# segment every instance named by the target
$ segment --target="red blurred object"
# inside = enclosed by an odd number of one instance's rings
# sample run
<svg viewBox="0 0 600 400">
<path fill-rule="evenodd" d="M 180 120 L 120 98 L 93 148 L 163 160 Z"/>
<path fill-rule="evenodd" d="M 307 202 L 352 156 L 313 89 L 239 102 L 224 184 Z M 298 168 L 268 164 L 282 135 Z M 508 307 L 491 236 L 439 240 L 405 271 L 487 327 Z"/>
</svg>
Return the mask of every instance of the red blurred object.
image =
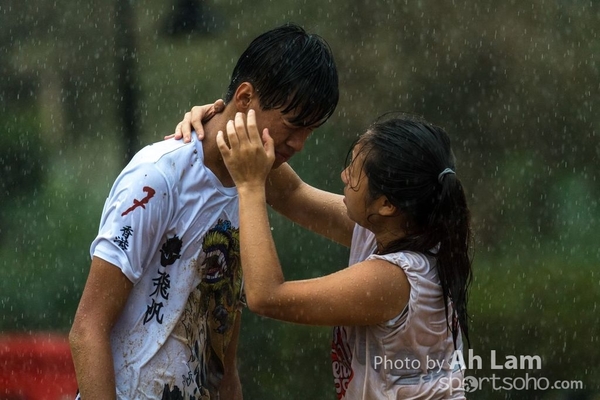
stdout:
<svg viewBox="0 0 600 400">
<path fill-rule="evenodd" d="M 0 334 L 0 400 L 74 400 L 77 392 L 77 384 L 67 336 L 50 333 L 34 333 L 32 334 Z"/>
</svg>

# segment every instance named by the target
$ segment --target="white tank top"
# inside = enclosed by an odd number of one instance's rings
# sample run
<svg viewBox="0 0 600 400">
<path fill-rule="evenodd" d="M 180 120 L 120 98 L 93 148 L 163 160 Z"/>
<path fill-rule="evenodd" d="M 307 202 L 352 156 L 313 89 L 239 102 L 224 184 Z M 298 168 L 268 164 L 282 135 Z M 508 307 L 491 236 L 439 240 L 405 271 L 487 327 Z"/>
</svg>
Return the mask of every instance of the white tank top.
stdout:
<svg viewBox="0 0 600 400">
<path fill-rule="evenodd" d="M 401 267 L 406 274 L 411 287 L 408 305 L 398 316 L 386 322 L 369 326 L 357 326 L 335 327 L 332 348 L 332 358 L 334 377 L 338 399 L 465 399 L 463 376 L 453 342 L 452 335 L 448 328 L 441 288 L 435 265 L 435 259 L 420 253 L 404 252 L 382 255 L 373 254 L 376 247 L 374 234 L 356 224 L 352 240 L 350 265 L 369 259 L 382 259 Z M 462 351 L 462 341 L 460 336 L 457 341 L 458 351 Z"/>
</svg>

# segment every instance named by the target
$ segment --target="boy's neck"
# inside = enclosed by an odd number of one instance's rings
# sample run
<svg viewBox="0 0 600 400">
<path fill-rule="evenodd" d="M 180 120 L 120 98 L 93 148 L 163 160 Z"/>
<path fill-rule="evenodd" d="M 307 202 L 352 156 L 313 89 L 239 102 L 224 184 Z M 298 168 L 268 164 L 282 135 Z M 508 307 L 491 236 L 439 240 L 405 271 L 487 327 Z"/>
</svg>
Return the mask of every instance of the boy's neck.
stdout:
<svg viewBox="0 0 600 400">
<path fill-rule="evenodd" d="M 231 187 L 235 186 L 234 182 L 229 173 L 217 145 L 216 138 L 219 130 L 225 132 L 226 122 L 234 117 L 229 117 L 227 112 L 215 115 L 213 118 L 204 124 L 204 129 L 205 135 L 202 143 L 204 154 L 204 165 L 211 170 L 220 181 L 224 187 Z"/>
</svg>

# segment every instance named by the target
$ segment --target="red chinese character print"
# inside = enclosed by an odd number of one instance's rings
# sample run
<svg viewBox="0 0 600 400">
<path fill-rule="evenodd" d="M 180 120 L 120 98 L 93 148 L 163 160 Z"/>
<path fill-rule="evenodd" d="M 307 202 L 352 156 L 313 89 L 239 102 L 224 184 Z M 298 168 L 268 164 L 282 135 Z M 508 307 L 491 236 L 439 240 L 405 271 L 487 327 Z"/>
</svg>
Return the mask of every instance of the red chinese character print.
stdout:
<svg viewBox="0 0 600 400">
<path fill-rule="evenodd" d="M 141 207 L 145 210 L 145 204 L 148 204 L 149 201 L 155 194 L 156 193 L 154 189 L 148 186 L 144 186 L 142 190 L 147 194 L 145 197 L 140 200 L 134 199 L 133 204 L 133 205 L 122 213 L 121 216 L 125 216 L 126 215 L 137 208 L 137 207 Z"/>
</svg>

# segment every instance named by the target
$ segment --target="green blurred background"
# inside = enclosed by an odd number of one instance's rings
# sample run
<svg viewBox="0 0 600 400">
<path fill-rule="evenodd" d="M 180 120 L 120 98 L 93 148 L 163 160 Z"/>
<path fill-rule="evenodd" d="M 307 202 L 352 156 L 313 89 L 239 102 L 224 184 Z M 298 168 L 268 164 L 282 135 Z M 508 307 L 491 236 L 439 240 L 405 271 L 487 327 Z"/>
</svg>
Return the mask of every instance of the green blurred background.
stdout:
<svg viewBox="0 0 600 400">
<path fill-rule="evenodd" d="M 494 390 L 489 382 L 468 397 L 478 399 L 597 399 L 600 386 L 599 238 L 600 73 L 600 3 L 594 0 L 472 1 L 440 1 L 306 0 L 300 1 L 150 0 L 136 1 L 2 0 L 0 14 L 0 332 L 68 331 L 90 266 L 89 245 L 95 235 L 103 202 L 115 177 L 134 151 L 171 133 L 187 109 L 223 97 L 236 59 L 253 37 L 284 22 L 295 22 L 324 37 L 333 49 L 340 73 L 341 99 L 334 117 L 314 134 L 292 164 L 307 182 L 330 191 L 341 191 L 339 175 L 349 145 L 376 116 L 392 109 L 416 113 L 450 131 L 458 161 L 458 173 L 468 191 L 475 233 L 474 281 L 470 300 L 472 348 L 483 364 L 466 372 L 476 377 L 533 378 L 582 382 L 584 390 Z M 329 360 L 330 328 L 305 327 L 259 318 L 246 309 L 239 353 L 242 380 L 246 399 L 335 399 Z M 272 216 L 273 230 L 288 280 L 327 274 L 346 265 L 347 250 L 304 231 L 277 216 Z M 542 369 L 492 369 L 491 351 L 500 365 L 508 356 L 539 355 Z"/>
</svg>

